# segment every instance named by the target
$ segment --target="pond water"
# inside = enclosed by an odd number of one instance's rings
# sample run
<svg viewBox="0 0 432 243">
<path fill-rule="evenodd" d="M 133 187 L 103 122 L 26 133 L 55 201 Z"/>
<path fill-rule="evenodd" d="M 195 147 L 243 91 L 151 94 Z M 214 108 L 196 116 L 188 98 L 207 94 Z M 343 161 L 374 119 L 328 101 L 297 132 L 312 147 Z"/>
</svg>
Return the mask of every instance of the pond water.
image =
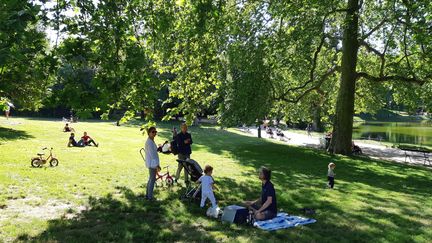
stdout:
<svg viewBox="0 0 432 243">
<path fill-rule="evenodd" d="M 354 139 L 367 139 L 380 140 L 397 144 L 402 143 L 406 144 L 421 145 L 432 146 L 432 124 L 430 121 L 422 122 L 370 122 L 354 123 L 353 136 Z"/>
</svg>

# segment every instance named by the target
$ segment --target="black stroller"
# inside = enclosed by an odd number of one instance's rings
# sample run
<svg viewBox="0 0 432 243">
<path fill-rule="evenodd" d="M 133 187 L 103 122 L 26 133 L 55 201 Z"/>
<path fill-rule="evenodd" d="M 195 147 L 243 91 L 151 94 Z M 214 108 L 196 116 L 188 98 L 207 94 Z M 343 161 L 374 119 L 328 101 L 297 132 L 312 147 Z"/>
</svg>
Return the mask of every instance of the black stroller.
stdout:
<svg viewBox="0 0 432 243">
<path fill-rule="evenodd" d="M 177 159 L 178 163 L 180 163 L 184 168 L 186 172 L 190 177 L 191 183 L 190 182 L 186 184 L 186 189 L 185 193 L 181 195 L 180 199 L 193 201 L 194 200 L 199 200 L 201 197 L 201 185 L 195 185 L 195 182 L 197 182 L 199 178 L 203 175 L 203 171 L 201 167 L 196 161 L 191 159 L 183 160 Z"/>
</svg>

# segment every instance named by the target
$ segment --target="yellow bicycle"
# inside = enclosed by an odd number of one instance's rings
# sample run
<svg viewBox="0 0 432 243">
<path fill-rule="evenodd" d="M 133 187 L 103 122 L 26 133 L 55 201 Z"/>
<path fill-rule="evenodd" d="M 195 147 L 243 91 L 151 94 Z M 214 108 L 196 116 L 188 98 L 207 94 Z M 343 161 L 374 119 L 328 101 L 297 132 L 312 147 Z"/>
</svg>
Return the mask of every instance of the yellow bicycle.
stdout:
<svg viewBox="0 0 432 243">
<path fill-rule="evenodd" d="M 44 157 L 45 153 L 38 153 L 37 156 L 39 157 L 33 157 L 31 160 L 31 166 L 34 167 L 40 167 L 45 164 L 49 162 L 49 163 L 51 167 L 58 166 L 59 162 L 57 158 L 54 157 L 52 153 L 53 149 L 52 147 L 50 150 L 49 156 L 46 158 Z M 41 150 L 45 150 L 48 148 L 46 147 Z"/>
</svg>

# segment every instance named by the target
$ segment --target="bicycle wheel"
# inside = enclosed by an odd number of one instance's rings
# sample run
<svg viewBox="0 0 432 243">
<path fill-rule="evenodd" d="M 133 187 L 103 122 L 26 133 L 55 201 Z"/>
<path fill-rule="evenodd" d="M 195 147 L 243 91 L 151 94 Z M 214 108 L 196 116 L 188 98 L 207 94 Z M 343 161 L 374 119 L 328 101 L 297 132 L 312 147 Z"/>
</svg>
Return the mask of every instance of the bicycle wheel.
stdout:
<svg viewBox="0 0 432 243">
<path fill-rule="evenodd" d="M 33 158 L 31 161 L 31 166 L 37 168 L 35 167 L 39 167 L 41 166 L 41 162 L 39 158 Z"/>
<path fill-rule="evenodd" d="M 167 177 L 166 180 L 167 187 L 168 186 L 173 186 L 174 182 L 172 178 L 171 177 Z"/>
<path fill-rule="evenodd" d="M 57 159 L 53 158 L 50 162 L 50 164 L 52 167 L 57 166 L 58 166 L 59 162 Z"/>
</svg>

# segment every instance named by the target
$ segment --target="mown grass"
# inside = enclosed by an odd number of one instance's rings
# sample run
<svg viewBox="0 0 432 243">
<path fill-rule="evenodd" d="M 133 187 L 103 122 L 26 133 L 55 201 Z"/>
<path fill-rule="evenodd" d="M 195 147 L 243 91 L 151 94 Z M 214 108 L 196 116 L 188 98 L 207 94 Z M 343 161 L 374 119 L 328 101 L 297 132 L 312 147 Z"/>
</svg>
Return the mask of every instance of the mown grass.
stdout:
<svg viewBox="0 0 432 243">
<path fill-rule="evenodd" d="M 266 232 L 247 226 L 228 225 L 206 217 L 197 204 L 180 201 L 181 187 L 157 189 L 156 196 L 164 201 L 152 203 L 144 201 L 145 183 L 148 174 L 138 153 L 146 138 L 135 125 L 117 127 L 111 122 L 82 122 L 72 125 L 79 134 L 85 130 L 100 143 L 100 147 L 66 148 L 68 134 L 61 132 L 63 123 L 59 121 L 15 118 L 11 122 L 0 117 L 0 241 L 119 242 L 179 241 L 186 242 L 207 241 L 266 242 L 429 242 L 432 238 L 432 180 L 432 170 L 423 168 L 359 158 L 332 156 L 317 150 L 289 146 L 280 143 L 247 136 L 233 129 L 223 130 L 211 126 L 191 127 L 194 140 L 192 157 L 202 165 L 211 164 L 214 168 L 214 177 L 220 190 L 215 193 L 221 207 L 240 203 L 244 200 L 259 197 L 260 185 L 256 171 L 263 164 L 273 169 L 273 182 L 276 186 L 279 208 L 291 214 L 301 215 L 299 208 L 307 207 L 316 209 L 316 224 L 273 232 Z M 30 168 L 30 158 L 43 146 L 52 146 L 60 162 L 58 167 Z M 336 161 L 336 190 L 325 189 L 327 164 Z M 25 211 L 31 209 L 42 212 L 53 205 L 66 205 L 66 209 L 52 217 L 41 217 Z M 157 142 L 161 143 L 170 136 L 171 123 L 159 123 Z M 176 168 L 175 156 L 161 155 L 162 165 L 170 165 L 172 174 Z M 23 211 L 11 210 L 22 204 Z"/>
</svg>

